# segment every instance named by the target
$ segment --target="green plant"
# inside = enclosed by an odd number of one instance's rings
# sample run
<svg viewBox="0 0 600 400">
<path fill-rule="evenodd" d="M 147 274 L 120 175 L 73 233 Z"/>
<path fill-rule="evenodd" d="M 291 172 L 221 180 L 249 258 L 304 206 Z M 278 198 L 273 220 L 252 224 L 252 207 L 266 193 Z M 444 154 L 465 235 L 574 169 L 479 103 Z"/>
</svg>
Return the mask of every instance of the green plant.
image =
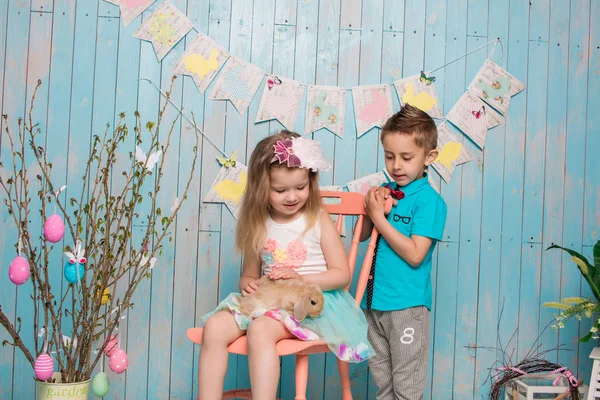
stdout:
<svg viewBox="0 0 600 400">
<path fill-rule="evenodd" d="M 573 317 L 577 317 L 580 321 L 582 316 L 592 318 L 600 312 L 600 241 L 598 241 L 593 248 L 593 266 L 588 259 L 576 251 L 556 245 L 551 246 L 546 250 L 553 249 L 560 249 L 568 253 L 577 266 L 583 277 L 589 286 L 594 298 L 573 297 L 565 298 L 560 302 L 547 302 L 542 305 L 549 307 L 560 309 L 560 313 L 556 317 L 557 323 L 552 327 L 556 329 L 564 327 L 564 322 Z M 587 334 L 580 338 L 580 342 L 586 342 L 592 339 L 596 339 L 600 338 L 600 318 L 596 318 L 593 322 L 592 326 Z"/>
<path fill-rule="evenodd" d="M 33 123 L 32 112 L 36 93 L 41 84 L 39 80 L 30 104 L 28 120 L 18 119 L 18 132 L 14 133 L 9 129 L 8 117 L 3 115 L 6 128 L 5 139 L 11 154 L 6 153 L 0 183 L 5 195 L 4 204 L 7 208 L 7 220 L 12 220 L 20 238 L 23 256 L 27 259 L 30 269 L 31 298 L 33 302 L 33 332 L 20 332 L 21 318 L 0 307 L 0 322 L 13 340 L 2 343 L 19 348 L 33 367 L 35 358 L 45 352 L 54 353 L 63 384 L 88 380 L 101 358 L 109 336 L 118 326 L 122 315 L 134 305 L 132 298 L 141 281 L 150 277 L 155 255 L 160 255 L 164 239 L 171 239 L 170 228 L 189 190 L 198 158 L 198 134 L 196 129 L 195 146 L 186 150 L 193 153 L 191 169 L 183 169 L 185 182 L 180 202 L 176 202 L 169 213 L 163 213 L 157 203 L 163 178 L 174 179 L 163 175 L 163 166 L 170 153 L 172 135 L 181 115 L 177 114 L 172 122 L 163 128 L 161 124 L 171 91 L 167 92 L 167 100 L 159 111 L 157 123 L 149 122 L 143 127 L 139 113 L 135 111 L 135 125 L 132 139 L 124 113 L 119 114 L 117 125 L 112 129 L 107 125 L 103 135 L 93 135 L 89 156 L 82 161 L 82 187 L 76 193 L 72 189 L 66 201 L 54 195 L 59 187 L 53 182 L 52 163 L 43 146 L 43 137 L 37 124 Z M 52 288 L 50 275 L 57 272 L 50 258 L 51 251 L 75 252 L 73 248 L 79 241 L 86 251 L 85 274 L 74 283 L 69 283 L 62 292 L 60 285 Z M 41 222 L 47 220 L 46 207 L 53 202 L 65 223 L 65 237 L 54 246 L 45 238 L 38 223 L 32 223 L 31 215 L 39 213 Z M 33 334 L 33 346 L 29 349 L 21 338 L 23 334 Z M 133 149 L 143 143 L 149 157 Z M 47 338 L 47 344 L 37 336 L 41 327 Z M 178 162 L 177 147 L 169 162 Z M 141 233 L 134 239 L 132 233 L 136 224 Z M 65 334 L 70 334 L 73 340 L 65 340 Z"/>
</svg>

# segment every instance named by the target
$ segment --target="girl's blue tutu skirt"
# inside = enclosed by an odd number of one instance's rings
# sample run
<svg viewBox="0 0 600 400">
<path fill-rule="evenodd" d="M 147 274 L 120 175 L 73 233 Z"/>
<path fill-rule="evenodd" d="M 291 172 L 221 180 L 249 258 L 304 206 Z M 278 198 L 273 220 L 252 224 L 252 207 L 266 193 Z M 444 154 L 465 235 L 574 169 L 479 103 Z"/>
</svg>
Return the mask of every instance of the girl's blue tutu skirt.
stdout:
<svg viewBox="0 0 600 400">
<path fill-rule="evenodd" d="M 237 324 L 241 330 L 247 330 L 252 320 L 264 315 L 282 322 L 293 335 L 302 340 L 320 340 L 326 342 L 331 351 L 342 361 L 356 363 L 361 362 L 371 357 L 375 354 L 367 338 L 367 331 L 368 325 L 363 313 L 346 290 L 323 291 L 324 299 L 324 307 L 322 315 L 316 318 L 308 317 L 302 321 L 297 321 L 293 316 L 281 309 L 264 309 L 255 311 L 252 316 L 248 317 L 239 312 L 239 293 L 233 293 L 221 302 L 215 310 L 203 316 L 200 321 L 202 326 L 209 318 L 217 312 L 225 310 L 230 310 Z"/>
</svg>

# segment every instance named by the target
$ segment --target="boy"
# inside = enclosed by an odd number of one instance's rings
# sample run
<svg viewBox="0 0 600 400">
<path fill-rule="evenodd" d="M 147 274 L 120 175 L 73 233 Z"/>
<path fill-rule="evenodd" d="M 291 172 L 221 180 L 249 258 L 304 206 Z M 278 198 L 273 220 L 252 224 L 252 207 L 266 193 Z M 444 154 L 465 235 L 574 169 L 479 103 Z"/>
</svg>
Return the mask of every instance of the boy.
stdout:
<svg viewBox="0 0 600 400">
<path fill-rule="evenodd" d="M 377 385 L 377 400 L 409 400 L 422 399 L 426 380 L 428 363 L 430 315 L 432 292 L 430 275 L 431 269 L 431 257 L 437 241 L 442 239 L 447 210 L 444 200 L 428 183 L 426 168 L 438 157 L 437 142 L 437 129 L 433 120 L 424 112 L 407 104 L 386 122 L 382 129 L 381 140 L 384 149 L 386 170 L 395 182 L 384 187 L 372 187 L 366 195 L 365 204 L 368 214 L 361 233 L 361 241 L 369 238 L 374 224 L 380 234 L 378 238 L 365 296 L 362 303 L 369 326 L 368 337 L 377 354 L 369 360 L 370 370 Z M 394 199 L 394 205 L 386 218 L 384 211 L 384 200 L 391 195 Z"/>
</svg>

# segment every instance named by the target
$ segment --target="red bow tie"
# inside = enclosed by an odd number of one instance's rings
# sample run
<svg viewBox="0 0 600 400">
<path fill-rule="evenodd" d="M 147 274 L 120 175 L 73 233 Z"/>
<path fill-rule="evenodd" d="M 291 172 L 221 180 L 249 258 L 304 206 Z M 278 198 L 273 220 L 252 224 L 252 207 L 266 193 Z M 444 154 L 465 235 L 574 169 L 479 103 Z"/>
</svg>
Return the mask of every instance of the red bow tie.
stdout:
<svg viewBox="0 0 600 400">
<path fill-rule="evenodd" d="M 398 189 L 394 189 L 390 186 L 392 185 L 386 185 L 385 187 L 389 189 L 392 197 L 397 200 L 402 200 L 405 196 L 404 192 Z"/>
</svg>

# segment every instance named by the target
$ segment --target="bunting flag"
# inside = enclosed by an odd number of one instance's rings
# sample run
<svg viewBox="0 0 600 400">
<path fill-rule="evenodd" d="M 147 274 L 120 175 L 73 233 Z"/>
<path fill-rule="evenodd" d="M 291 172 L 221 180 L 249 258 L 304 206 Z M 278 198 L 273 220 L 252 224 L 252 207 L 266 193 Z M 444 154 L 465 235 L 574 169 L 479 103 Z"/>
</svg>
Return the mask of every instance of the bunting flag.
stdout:
<svg viewBox="0 0 600 400">
<path fill-rule="evenodd" d="M 416 75 L 395 81 L 393 82 L 400 99 L 401 105 L 409 104 L 420 109 L 428 114 L 433 118 L 440 119 L 444 119 L 434 82 L 435 78 L 431 77 L 428 78 L 423 72 L 421 75 Z"/>
<path fill-rule="evenodd" d="M 380 128 L 384 125 L 388 118 L 393 115 L 393 109 L 390 86 L 382 84 L 380 85 L 363 86 L 352 88 L 352 93 L 357 131 L 358 138 L 375 126 Z"/>
<path fill-rule="evenodd" d="M 187 47 L 185 51 L 176 63 L 172 71 L 173 74 L 181 74 L 191 76 L 195 83 L 200 93 L 203 94 L 216 75 L 219 70 L 227 60 L 229 56 L 228 52 L 220 48 L 214 40 L 200 32 L 192 43 Z"/>
<path fill-rule="evenodd" d="M 345 114 L 346 90 L 338 87 L 324 86 L 309 86 L 308 91 L 305 126 L 305 135 L 323 128 L 327 129 L 341 138 L 343 137 Z"/>
<path fill-rule="evenodd" d="M 487 130 L 491 128 L 499 125 L 504 122 L 504 117 L 496 112 L 479 98 L 469 92 L 465 92 L 446 116 L 447 120 L 456 126 L 468 136 L 482 149 L 484 148 Z"/>
<path fill-rule="evenodd" d="M 444 180 L 448 184 L 451 179 L 456 166 L 470 161 L 474 158 L 468 150 L 451 131 L 449 127 L 444 122 L 437 126 L 438 134 L 438 138 L 437 147 L 439 154 L 436 160 L 432 165 Z"/>
<path fill-rule="evenodd" d="M 480 70 L 471 83 L 468 90 L 478 96 L 505 116 L 510 108 L 510 98 L 523 90 L 525 85 L 497 64 L 488 59 L 484 63 Z"/>
<path fill-rule="evenodd" d="M 233 153 L 230 158 L 225 160 L 219 160 L 222 166 L 209 191 L 204 198 L 204 202 L 211 203 L 224 203 L 228 208 L 236 220 L 238 219 L 242 198 L 246 188 L 247 178 L 247 166 L 235 161 L 235 156 Z"/>
<path fill-rule="evenodd" d="M 156 1 L 154 0 L 118 0 L 112 3 L 120 6 L 120 10 L 121 19 L 126 27 L 128 25 L 133 21 L 153 3 Z"/>
<path fill-rule="evenodd" d="M 369 189 L 374 186 L 381 186 L 382 184 L 391 182 L 391 178 L 390 180 L 384 170 L 379 172 L 372 174 L 359 178 L 347 183 L 346 186 L 350 192 L 359 192 L 366 195 Z"/>
<path fill-rule="evenodd" d="M 276 76 L 268 76 L 267 83 L 264 88 L 255 123 L 276 119 L 288 130 L 293 130 L 298 116 L 300 104 L 304 96 L 304 87 L 298 82 L 285 78 L 280 78 Z"/>
<path fill-rule="evenodd" d="M 232 56 L 223 69 L 216 82 L 215 87 L 209 99 L 222 100 L 229 100 L 235 107 L 240 115 L 244 115 L 264 77 L 264 72 L 256 66 L 238 58 Z"/>
<path fill-rule="evenodd" d="M 168 52 L 194 27 L 192 22 L 176 7 L 165 0 L 154 12 L 148 19 L 147 18 L 132 36 L 136 38 L 152 42 L 156 55 L 160 62 Z M 124 0 L 120 0 L 122 5 Z"/>
</svg>

